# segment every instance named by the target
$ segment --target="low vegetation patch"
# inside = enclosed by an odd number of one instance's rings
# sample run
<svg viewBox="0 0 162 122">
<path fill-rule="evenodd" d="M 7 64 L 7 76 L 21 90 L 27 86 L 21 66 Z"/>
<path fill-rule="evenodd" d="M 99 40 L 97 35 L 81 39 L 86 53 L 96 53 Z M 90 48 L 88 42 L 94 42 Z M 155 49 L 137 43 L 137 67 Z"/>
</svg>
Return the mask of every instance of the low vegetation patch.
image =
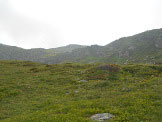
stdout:
<svg viewBox="0 0 162 122">
<path fill-rule="evenodd" d="M 38 63 L 18 61 L 0 61 L 0 122 L 30 122 L 28 121 L 39 122 L 49 121 L 54 122 L 92 122 L 91 116 L 95 115 L 99 115 L 103 113 L 108 113 L 114 116 L 108 121 L 112 122 L 114 121 L 125 122 L 125 121 L 140 122 L 144 121 L 151 122 L 162 122 L 162 65 L 135 65 L 134 64 L 128 65 L 100 64 L 75 64 L 71 63 L 48 65 Z M 106 117 L 99 117 L 104 119 Z"/>
</svg>

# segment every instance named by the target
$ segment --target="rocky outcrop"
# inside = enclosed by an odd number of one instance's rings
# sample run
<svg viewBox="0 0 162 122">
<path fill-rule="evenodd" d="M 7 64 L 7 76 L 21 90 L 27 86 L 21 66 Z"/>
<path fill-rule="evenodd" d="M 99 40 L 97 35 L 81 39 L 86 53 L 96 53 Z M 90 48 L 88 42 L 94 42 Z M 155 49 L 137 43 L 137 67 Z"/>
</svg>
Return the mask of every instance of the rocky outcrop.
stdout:
<svg viewBox="0 0 162 122">
<path fill-rule="evenodd" d="M 96 114 L 92 116 L 91 115 L 91 120 L 100 122 L 103 121 L 107 120 L 107 121 L 114 117 L 115 117 L 115 116 L 109 113 L 99 113 L 101 114 Z"/>
</svg>

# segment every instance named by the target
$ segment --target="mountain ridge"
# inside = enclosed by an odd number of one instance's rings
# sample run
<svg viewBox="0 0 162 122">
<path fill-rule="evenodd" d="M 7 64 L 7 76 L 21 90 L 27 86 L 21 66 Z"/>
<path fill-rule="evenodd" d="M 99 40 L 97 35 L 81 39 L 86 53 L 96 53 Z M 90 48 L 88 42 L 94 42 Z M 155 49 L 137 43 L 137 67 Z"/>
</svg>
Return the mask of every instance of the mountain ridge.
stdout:
<svg viewBox="0 0 162 122">
<path fill-rule="evenodd" d="M 0 44 L 0 59 L 3 60 L 26 60 L 40 62 L 50 64 L 69 62 L 91 63 L 98 62 L 123 64 L 132 63 L 145 63 L 149 64 L 160 63 L 162 62 L 162 29 L 156 29 L 147 31 L 131 36 L 127 37 L 123 37 L 108 44 L 104 46 L 97 45 L 85 46 L 73 44 L 56 48 L 45 49 L 43 48 L 25 49 L 14 46 L 11 46 Z"/>
</svg>

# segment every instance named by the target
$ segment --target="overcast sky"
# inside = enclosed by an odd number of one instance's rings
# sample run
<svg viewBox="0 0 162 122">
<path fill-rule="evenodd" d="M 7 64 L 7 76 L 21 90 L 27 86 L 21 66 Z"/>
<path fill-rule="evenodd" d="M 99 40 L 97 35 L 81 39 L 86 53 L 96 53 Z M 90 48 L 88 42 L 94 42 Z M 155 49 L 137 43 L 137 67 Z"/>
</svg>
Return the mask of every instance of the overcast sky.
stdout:
<svg viewBox="0 0 162 122">
<path fill-rule="evenodd" d="M 0 0 L 0 43 L 17 46 L 25 48 L 52 48 L 69 44 L 74 44 L 91 45 L 96 44 L 101 45 L 105 45 L 119 38 L 136 34 L 144 31 L 158 28 L 162 28 L 162 0 Z"/>
</svg>

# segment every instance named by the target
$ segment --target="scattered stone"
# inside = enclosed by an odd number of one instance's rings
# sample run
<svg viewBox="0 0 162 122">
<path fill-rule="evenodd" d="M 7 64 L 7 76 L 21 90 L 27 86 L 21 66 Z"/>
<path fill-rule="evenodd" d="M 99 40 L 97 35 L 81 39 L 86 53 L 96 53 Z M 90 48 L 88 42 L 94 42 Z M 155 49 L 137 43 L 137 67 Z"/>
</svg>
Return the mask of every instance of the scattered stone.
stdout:
<svg viewBox="0 0 162 122">
<path fill-rule="evenodd" d="M 131 90 L 128 88 L 122 88 L 121 91 L 124 92 L 129 92 Z"/>
<path fill-rule="evenodd" d="M 159 39 L 155 41 L 155 47 L 158 48 L 162 48 L 162 38 L 159 38 Z"/>
<path fill-rule="evenodd" d="M 67 95 L 70 93 L 68 92 L 64 93 Z"/>
<path fill-rule="evenodd" d="M 133 46 L 131 46 L 127 48 L 130 50 L 135 50 L 137 48 Z"/>
<path fill-rule="evenodd" d="M 100 122 L 106 120 L 108 121 L 110 119 L 114 117 L 115 117 L 115 116 L 109 113 L 99 113 L 101 114 L 96 114 L 92 116 L 91 117 L 92 120 Z"/>
<path fill-rule="evenodd" d="M 76 90 L 77 91 L 73 91 L 76 93 L 80 92 Z"/>
<path fill-rule="evenodd" d="M 78 82 L 80 83 L 81 82 L 89 82 L 86 80 L 79 80 Z"/>
</svg>

